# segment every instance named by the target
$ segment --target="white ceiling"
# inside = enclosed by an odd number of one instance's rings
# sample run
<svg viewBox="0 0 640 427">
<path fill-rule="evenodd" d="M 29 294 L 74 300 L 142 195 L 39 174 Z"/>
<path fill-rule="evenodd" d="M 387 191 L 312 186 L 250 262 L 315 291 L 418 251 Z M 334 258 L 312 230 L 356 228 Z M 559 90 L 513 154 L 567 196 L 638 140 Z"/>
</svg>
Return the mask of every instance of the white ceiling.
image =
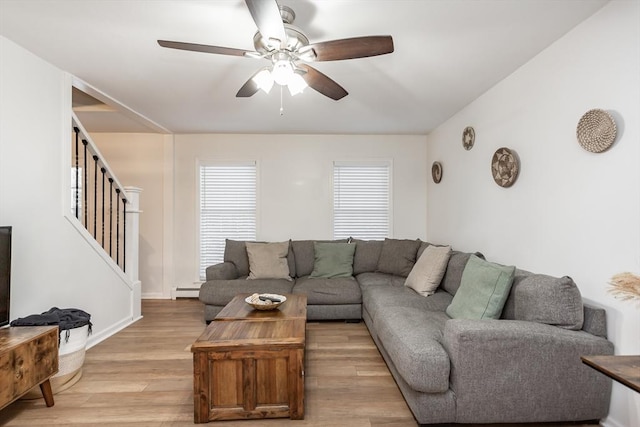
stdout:
<svg viewBox="0 0 640 427">
<path fill-rule="evenodd" d="M 280 92 L 276 85 L 269 95 L 260 92 L 250 98 L 235 98 L 236 92 L 257 69 L 268 63 L 264 60 L 173 50 L 157 46 L 157 38 L 253 50 L 252 37 L 257 29 L 243 0 L 0 0 L 0 34 L 82 80 L 91 94 L 104 100 L 101 92 L 159 126 L 150 128 L 177 133 L 251 133 L 426 134 L 602 7 L 607 0 L 278 0 L 297 14 L 295 22 L 313 42 L 368 35 L 393 35 L 395 52 L 384 56 L 343 61 L 313 63 L 314 67 L 342 85 L 350 94 L 340 101 L 332 101 L 309 88 L 292 98 L 286 89 L 283 94 L 284 115 L 280 117 Z M 149 122 L 131 119 L 131 113 L 119 114 L 112 108 L 85 108 L 77 113 L 88 131 L 148 131 Z"/>
</svg>

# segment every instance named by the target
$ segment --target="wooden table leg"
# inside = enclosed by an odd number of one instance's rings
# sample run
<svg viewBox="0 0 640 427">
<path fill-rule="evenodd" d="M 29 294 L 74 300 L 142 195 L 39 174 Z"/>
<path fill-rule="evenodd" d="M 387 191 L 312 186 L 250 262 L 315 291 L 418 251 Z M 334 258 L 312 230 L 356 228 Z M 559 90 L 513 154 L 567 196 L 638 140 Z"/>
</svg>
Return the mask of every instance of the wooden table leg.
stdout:
<svg viewBox="0 0 640 427">
<path fill-rule="evenodd" d="M 54 400 L 50 382 L 50 380 L 48 379 L 39 385 L 41 390 L 47 407 L 51 407 L 54 406 Z"/>
</svg>

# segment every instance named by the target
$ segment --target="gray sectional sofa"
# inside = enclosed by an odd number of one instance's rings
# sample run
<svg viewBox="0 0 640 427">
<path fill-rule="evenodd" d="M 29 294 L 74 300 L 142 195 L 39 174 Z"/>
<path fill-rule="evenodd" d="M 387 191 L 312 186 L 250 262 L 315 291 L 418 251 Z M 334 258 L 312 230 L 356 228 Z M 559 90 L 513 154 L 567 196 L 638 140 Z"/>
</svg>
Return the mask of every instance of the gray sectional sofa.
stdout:
<svg viewBox="0 0 640 427">
<path fill-rule="evenodd" d="M 579 356 L 613 354 L 613 344 L 607 340 L 605 310 L 583 304 L 578 288 L 569 277 L 557 278 L 516 269 L 502 309 L 497 319 L 452 318 L 446 313 L 463 281 L 468 288 L 469 276 L 463 277 L 472 254 L 450 251 L 443 276 L 435 293 L 424 297 L 405 285 L 406 278 L 429 243 L 410 240 L 387 239 L 383 241 L 351 241 L 355 246 L 351 276 L 335 278 L 310 278 L 315 263 L 314 241 L 290 241 L 286 260 L 289 278 L 247 280 L 249 264 L 245 242 L 227 241 L 224 262 L 207 268 L 207 281 L 201 286 L 200 299 L 205 305 L 205 320 L 210 321 L 236 294 L 245 292 L 304 293 L 308 297 L 308 320 L 363 320 L 419 424 L 458 423 L 513 423 L 599 420 L 607 415 L 612 382 L 605 376 L 582 364 Z"/>
</svg>

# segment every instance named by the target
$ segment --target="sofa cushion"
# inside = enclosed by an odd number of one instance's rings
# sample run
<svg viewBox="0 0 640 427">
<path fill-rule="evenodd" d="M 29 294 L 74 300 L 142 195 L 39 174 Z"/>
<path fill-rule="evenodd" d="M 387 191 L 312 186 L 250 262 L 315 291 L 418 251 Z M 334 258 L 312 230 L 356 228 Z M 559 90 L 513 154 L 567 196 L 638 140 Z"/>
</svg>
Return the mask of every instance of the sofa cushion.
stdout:
<svg viewBox="0 0 640 427">
<path fill-rule="evenodd" d="M 301 277 L 310 275 L 313 271 L 315 258 L 314 240 L 294 240 L 290 242 L 295 261 L 295 271 L 296 277 Z M 322 242 L 336 242 L 347 243 L 346 238 L 341 240 L 318 240 Z"/>
<path fill-rule="evenodd" d="M 414 265 L 416 260 L 417 251 L 420 246 L 420 240 L 385 239 L 382 248 L 378 262 L 377 271 L 384 273 L 393 274 L 398 276 L 407 277 Z"/>
<path fill-rule="evenodd" d="M 380 254 L 382 249 L 383 241 L 377 240 L 366 241 L 364 240 L 355 239 L 351 240 L 356 244 L 353 267 L 353 274 L 356 275 L 367 272 L 372 272 L 376 271 Z"/>
<path fill-rule="evenodd" d="M 374 322 L 378 337 L 397 371 L 404 381 L 414 390 L 426 393 L 443 393 L 449 390 L 450 361 L 448 355 L 441 344 L 444 326 L 449 318 L 442 312 L 426 312 L 420 309 L 404 307 L 389 307 L 381 308 Z"/>
<path fill-rule="evenodd" d="M 223 259 L 226 262 L 231 262 L 235 265 L 238 272 L 238 276 L 249 276 L 249 262 L 246 247 L 246 241 L 238 241 L 227 239 L 225 241 L 225 249 Z M 295 263 L 293 251 L 290 244 L 289 252 L 287 256 L 287 260 L 289 268 L 290 277 L 295 277 Z"/>
<path fill-rule="evenodd" d="M 501 313 L 510 291 L 515 270 L 515 266 L 505 266 L 485 261 L 472 254 L 463 273 L 460 286 L 450 305 L 446 308 L 446 313 L 453 318 L 478 319 L 498 319 Z"/>
<path fill-rule="evenodd" d="M 571 330 L 578 330 L 582 329 L 584 318 L 584 308 L 580 292 L 574 281 L 568 276 L 558 278 L 542 274 L 535 274 L 517 269 L 510 294 L 505 306 L 504 318 L 529 321 L 552 325 Z"/>
<path fill-rule="evenodd" d="M 249 264 L 245 241 L 239 241 L 227 239 L 225 241 L 225 247 L 223 259 L 224 261 L 233 263 L 236 267 L 239 276 L 249 276 Z"/>
<path fill-rule="evenodd" d="M 452 250 L 443 279 L 441 283 L 441 287 L 452 295 L 455 295 L 460 285 L 462 275 L 469 258 L 473 254 L 467 253 Z M 484 256 L 481 253 L 477 252 L 474 255 L 484 260 Z"/>
<path fill-rule="evenodd" d="M 402 286 L 370 286 L 368 287 L 362 287 L 362 299 L 364 308 L 372 319 L 376 319 L 381 308 L 388 307 L 400 307 L 415 308 L 424 311 L 437 311 L 444 312 L 448 305 L 450 304 L 453 297 L 443 290 L 439 290 L 434 294 L 426 298 L 420 297 L 412 289 Z"/>
<path fill-rule="evenodd" d="M 289 242 L 265 243 L 246 242 L 246 246 L 249 262 L 249 280 L 262 279 L 285 279 L 292 280 L 290 276 L 287 260 L 287 256 L 289 251 Z"/>
<path fill-rule="evenodd" d="M 361 304 L 362 300 L 362 296 L 360 288 L 357 282 L 353 277 L 333 278 L 316 278 L 305 277 L 297 279 L 292 291 L 295 294 L 303 294 L 307 295 L 307 305 L 329 305 L 352 304 Z"/>
<path fill-rule="evenodd" d="M 267 293 L 284 294 L 291 293 L 294 282 L 284 279 L 272 279 L 246 280 L 246 276 L 241 278 L 233 280 L 216 280 L 203 283 L 199 292 L 199 300 L 205 304 L 217 306 L 223 306 L 229 303 L 236 295 L 244 293 L 250 294 L 255 293 Z"/>
<path fill-rule="evenodd" d="M 313 270 L 310 276 L 312 278 L 322 278 L 351 277 L 353 274 L 353 261 L 356 244 L 352 243 L 316 242 L 314 242 L 315 261 Z"/>
<path fill-rule="evenodd" d="M 390 274 L 375 272 L 369 272 L 365 273 L 357 274 L 356 278 L 362 289 L 363 288 L 373 286 L 391 286 L 402 287 L 406 279 L 403 277 Z"/>
<path fill-rule="evenodd" d="M 433 294 L 439 286 L 445 272 L 450 255 L 451 250 L 449 246 L 439 247 L 431 245 L 426 248 L 420 256 L 409 274 L 405 282 L 405 286 L 411 288 L 419 294 L 423 296 L 428 296 Z"/>
</svg>

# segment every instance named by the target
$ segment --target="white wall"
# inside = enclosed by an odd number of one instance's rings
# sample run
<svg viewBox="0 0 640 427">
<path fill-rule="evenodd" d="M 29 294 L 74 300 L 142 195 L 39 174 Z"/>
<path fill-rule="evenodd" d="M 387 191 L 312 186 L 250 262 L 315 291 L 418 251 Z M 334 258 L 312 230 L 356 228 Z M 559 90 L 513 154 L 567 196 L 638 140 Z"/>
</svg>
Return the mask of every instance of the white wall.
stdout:
<svg viewBox="0 0 640 427">
<path fill-rule="evenodd" d="M 72 307 L 83 309 L 92 315 L 94 335 L 90 339 L 90 345 L 132 321 L 131 288 L 98 254 L 64 216 L 63 211 L 69 202 L 68 173 L 64 166 L 70 164 L 71 118 L 71 86 L 69 76 L 6 39 L 0 36 L 0 224 L 13 226 L 11 317 L 15 318 L 45 311 L 54 306 L 62 308 Z"/>
<path fill-rule="evenodd" d="M 139 277 L 142 284 L 142 298 L 168 298 L 170 294 L 170 286 L 164 282 L 164 231 L 165 217 L 164 213 L 165 193 L 165 157 L 164 148 L 166 144 L 172 144 L 173 137 L 169 135 L 134 133 L 130 134 L 114 133 L 91 133 L 91 138 L 107 161 L 122 185 L 138 187 L 143 190 L 140 197 L 140 224 L 139 247 Z"/>
<path fill-rule="evenodd" d="M 428 180 L 428 239 L 436 242 L 447 243 L 464 250 L 480 250 L 491 260 L 542 273 L 572 276 L 577 283 L 584 298 L 607 308 L 609 337 L 614 342 L 617 354 L 640 354 L 640 309 L 633 303 L 616 300 L 606 291 L 608 280 L 616 273 L 626 271 L 640 272 L 640 14 L 638 1 L 614 1 L 605 7 L 438 128 L 428 136 L 428 166 L 434 161 L 442 161 L 444 172 L 442 182 L 437 185 Z M 593 107 L 611 111 L 618 123 L 618 138 L 613 147 L 605 153 L 593 154 L 583 150 L 576 140 L 576 126 L 581 116 Z M 512 188 L 504 189 L 494 184 L 490 171 L 490 161 L 495 150 L 503 146 L 514 149 L 521 159 L 521 174 Z M 630 427 L 640 419 L 640 398 L 629 389 L 615 383 L 608 425 Z M 476 129 L 476 143 L 471 151 L 464 151 L 461 141 L 462 130 L 469 125 Z"/>
<path fill-rule="evenodd" d="M 332 238 L 332 161 L 340 160 L 390 159 L 393 163 L 393 235 L 397 238 L 426 238 L 426 174 L 424 163 L 426 156 L 425 136 L 317 135 L 243 135 L 211 134 L 207 135 L 175 135 L 175 155 L 174 252 L 175 256 L 174 269 L 176 286 L 192 286 L 197 279 L 197 224 L 196 169 L 197 161 L 216 160 L 258 160 L 259 173 L 259 198 L 258 239 L 272 241 L 291 239 L 313 239 Z"/>
</svg>

